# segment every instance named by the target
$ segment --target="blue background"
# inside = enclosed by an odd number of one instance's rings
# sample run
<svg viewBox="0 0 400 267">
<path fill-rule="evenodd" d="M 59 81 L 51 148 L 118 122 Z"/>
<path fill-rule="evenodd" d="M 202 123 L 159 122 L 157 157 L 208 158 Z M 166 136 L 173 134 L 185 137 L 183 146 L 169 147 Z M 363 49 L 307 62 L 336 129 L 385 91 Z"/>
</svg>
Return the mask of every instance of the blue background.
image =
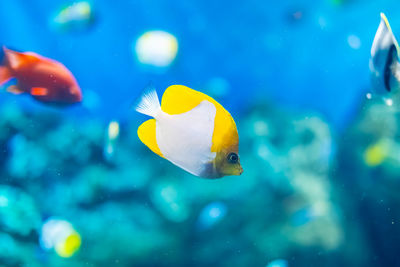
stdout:
<svg viewBox="0 0 400 267">
<path fill-rule="evenodd" d="M 33 51 L 64 63 L 75 75 L 83 91 L 85 104 L 62 109 L 47 106 L 29 97 L 0 91 L 0 266 L 56 267 L 119 266 L 277 266 L 281 267 L 294 266 L 400 266 L 398 247 L 400 240 L 400 179 L 400 118 L 397 112 L 378 99 L 362 102 L 370 88 L 368 64 L 371 44 L 380 21 L 379 12 L 386 13 L 395 34 L 400 34 L 400 0 L 242 1 L 92 1 L 95 23 L 85 29 L 63 32 L 55 29 L 52 20 L 68 1 L 0 0 L 0 44 L 21 51 Z M 207 93 L 207 85 L 215 78 L 222 78 L 230 85 L 228 95 L 216 99 L 234 116 L 240 137 L 240 157 L 244 170 L 243 175 L 213 180 L 197 178 L 151 152 L 137 137 L 137 127 L 145 118 L 129 107 L 151 80 L 160 94 L 170 84 L 182 84 Z M 155 29 L 171 32 L 179 41 L 179 50 L 175 62 L 167 69 L 149 68 L 138 62 L 132 48 L 140 34 Z M 82 247 L 69 259 L 60 258 L 53 248 L 47 251 L 39 242 L 45 236 L 40 229 L 51 218 L 58 218 L 71 223 L 82 237 Z M 107 133 L 110 118 L 120 123 L 120 135 L 116 139 Z M 360 48 L 350 46 L 348 36 L 360 41 Z M 87 104 L 97 98 L 98 105 Z"/>
<path fill-rule="evenodd" d="M 341 3 L 330 1 L 169 1 L 94 1 L 93 6 L 96 18 L 96 24 L 86 31 L 78 32 L 60 33 L 49 27 L 51 19 L 66 1 L 40 1 L 2 0 L 0 6 L 0 43 L 22 51 L 33 51 L 64 63 L 74 73 L 84 92 L 89 90 L 97 93 L 100 99 L 100 106 L 91 113 L 108 118 L 126 116 L 128 103 L 136 98 L 148 82 L 152 81 L 162 91 L 170 84 L 182 84 L 201 90 L 207 80 L 213 77 L 222 77 L 229 82 L 231 90 L 224 103 L 233 112 L 243 110 L 248 102 L 259 96 L 266 96 L 278 104 L 303 109 L 320 111 L 332 122 L 340 126 L 345 124 L 357 108 L 360 100 L 369 88 L 368 63 L 370 47 L 379 22 L 379 11 L 385 12 L 395 33 L 400 31 L 400 12 L 395 1 L 348 1 Z M 175 35 L 179 43 L 178 57 L 173 66 L 162 72 L 144 68 L 136 61 L 131 45 L 143 32 L 153 29 L 165 30 Z M 360 49 L 356 50 L 348 46 L 347 37 L 352 34 L 358 36 L 361 41 Z M 302 15 L 300 20 L 293 19 L 293 13 L 300 11 Z M 2 99 L 12 99 L 19 102 L 15 97 L 2 95 Z M 85 111 L 75 108 L 77 113 Z"/>
</svg>

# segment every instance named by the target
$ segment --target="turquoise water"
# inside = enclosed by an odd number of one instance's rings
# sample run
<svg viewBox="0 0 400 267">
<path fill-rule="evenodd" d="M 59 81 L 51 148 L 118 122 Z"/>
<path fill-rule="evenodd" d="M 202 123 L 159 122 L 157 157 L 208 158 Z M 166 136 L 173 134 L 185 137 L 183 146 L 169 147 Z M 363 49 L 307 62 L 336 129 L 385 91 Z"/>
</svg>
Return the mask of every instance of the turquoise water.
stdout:
<svg viewBox="0 0 400 267">
<path fill-rule="evenodd" d="M 400 235 L 399 187 L 400 165 L 399 116 L 396 98 L 393 106 L 386 105 L 381 97 L 366 99 L 365 94 L 371 91 L 368 64 L 372 41 L 379 24 L 379 12 L 384 11 L 390 21 L 394 34 L 400 33 L 399 4 L 395 1 L 291 1 L 284 3 L 249 1 L 245 3 L 157 1 L 83 2 L 45 1 L 39 3 L 7 0 L 0 3 L 0 44 L 21 51 L 33 51 L 61 62 L 70 70 L 79 82 L 84 98 L 82 103 L 69 107 L 60 108 L 44 104 L 27 95 L 14 95 L 2 90 L 0 101 L 0 266 L 269 266 L 396 266 L 400 264 L 397 247 Z M 213 180 L 195 177 L 154 154 L 137 138 L 137 128 L 147 118 L 135 112 L 130 106 L 150 81 L 160 94 L 171 84 L 183 84 L 212 96 L 233 114 L 239 133 L 239 152 L 244 171 L 242 175 Z M 143 50 L 138 49 L 139 37 L 152 29 L 171 33 L 167 39 L 157 39 L 156 44 L 144 41 Z M 154 50 L 153 45 L 159 53 L 153 59 Z"/>
</svg>

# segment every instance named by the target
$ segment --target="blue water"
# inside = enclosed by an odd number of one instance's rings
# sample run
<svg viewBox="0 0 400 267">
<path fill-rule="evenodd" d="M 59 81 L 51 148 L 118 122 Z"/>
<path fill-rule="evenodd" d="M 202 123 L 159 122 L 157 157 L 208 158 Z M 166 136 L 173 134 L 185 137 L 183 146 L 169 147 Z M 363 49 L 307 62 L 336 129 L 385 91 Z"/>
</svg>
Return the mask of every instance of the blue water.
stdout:
<svg viewBox="0 0 400 267">
<path fill-rule="evenodd" d="M 77 79 L 83 92 L 84 104 L 63 108 L 47 106 L 26 95 L 14 95 L 0 90 L 0 266 L 105 266 L 263 266 L 270 267 L 315 266 L 399 266 L 398 245 L 400 241 L 399 180 L 400 175 L 398 99 L 394 99 L 395 107 L 384 106 L 382 98 L 365 99 L 371 89 L 369 68 L 370 48 L 380 21 L 380 11 L 385 13 L 396 36 L 400 37 L 400 3 L 396 0 L 379 0 L 219 1 L 91 1 L 93 21 L 61 31 L 54 23 L 54 16 L 74 1 L 56 0 L 31 1 L 17 0 L 0 0 L 0 44 L 19 51 L 32 51 L 64 63 Z M 136 129 L 146 118 L 130 107 L 151 81 L 160 94 L 171 84 L 180 84 L 211 94 L 231 113 L 236 123 L 240 138 L 239 153 L 244 172 L 241 176 L 211 180 L 195 177 L 154 154 L 137 138 Z M 167 68 L 148 67 L 139 62 L 133 48 L 138 37 L 149 30 L 163 30 L 176 36 L 179 47 L 175 61 Z M 119 135 L 112 140 L 107 133 L 110 119 L 119 124 Z"/>
<path fill-rule="evenodd" d="M 229 81 L 232 88 L 225 104 L 232 110 L 240 111 L 257 95 L 265 95 L 282 105 L 287 105 L 301 109 L 318 110 L 336 125 L 341 126 L 347 123 L 357 109 L 358 100 L 369 90 L 368 61 L 370 46 L 379 21 L 379 12 L 384 11 L 390 20 L 394 30 L 400 30 L 399 11 L 396 1 L 342 1 L 341 5 L 330 1 L 286 1 L 280 4 L 262 1 L 248 1 L 239 3 L 224 1 L 193 1 L 186 3 L 171 1 L 122 1 L 117 3 L 105 1 L 93 1 L 97 22 L 91 29 L 83 32 L 65 34 L 54 32 L 48 24 L 52 17 L 67 1 L 52 1 L 28 2 L 20 0 L 3 0 L 0 4 L 0 43 L 24 51 L 33 51 L 61 61 L 72 70 L 84 90 L 92 90 L 99 94 L 101 103 L 95 114 L 108 118 L 127 114 L 125 108 L 114 109 L 127 99 L 135 99 L 150 79 L 162 90 L 170 84 L 183 84 L 200 90 L 211 77 L 221 77 Z M 132 44 L 141 33 L 152 29 L 160 29 L 173 33 L 179 40 L 178 60 L 167 72 L 145 71 L 135 60 L 132 50 Z M 347 42 L 348 35 L 357 35 L 361 42 L 359 49 L 352 49 Z M 297 20 L 292 17 L 295 12 L 301 12 L 301 18 Z"/>
</svg>

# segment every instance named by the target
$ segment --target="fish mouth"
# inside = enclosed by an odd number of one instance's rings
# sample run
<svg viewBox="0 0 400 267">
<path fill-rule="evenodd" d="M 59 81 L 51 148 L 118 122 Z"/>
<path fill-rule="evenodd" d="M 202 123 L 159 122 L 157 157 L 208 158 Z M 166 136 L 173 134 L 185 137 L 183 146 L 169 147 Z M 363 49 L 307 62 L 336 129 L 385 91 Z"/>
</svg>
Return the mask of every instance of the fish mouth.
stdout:
<svg viewBox="0 0 400 267">
<path fill-rule="evenodd" d="M 243 172 L 243 168 L 240 166 L 238 169 L 238 174 L 236 175 L 240 176 Z"/>
<path fill-rule="evenodd" d="M 74 101 L 75 102 L 82 102 L 82 95 L 81 94 L 77 94 L 76 96 L 75 94 Z"/>
</svg>

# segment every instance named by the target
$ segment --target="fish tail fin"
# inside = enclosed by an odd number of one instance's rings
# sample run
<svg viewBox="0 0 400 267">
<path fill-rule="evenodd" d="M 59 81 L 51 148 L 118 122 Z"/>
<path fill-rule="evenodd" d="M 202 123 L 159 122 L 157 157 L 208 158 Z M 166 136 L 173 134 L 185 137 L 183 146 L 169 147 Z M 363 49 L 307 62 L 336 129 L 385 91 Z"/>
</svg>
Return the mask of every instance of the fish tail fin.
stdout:
<svg viewBox="0 0 400 267">
<path fill-rule="evenodd" d="M 145 114 L 152 117 L 157 117 L 161 110 L 161 107 L 159 99 L 156 91 L 154 87 L 150 85 L 145 90 L 139 99 L 139 101 L 135 104 L 134 105 L 135 110 L 140 113 Z"/>
<path fill-rule="evenodd" d="M 6 83 L 11 79 L 13 78 L 13 77 L 8 67 L 6 66 L 0 66 L 0 86 Z"/>
</svg>

